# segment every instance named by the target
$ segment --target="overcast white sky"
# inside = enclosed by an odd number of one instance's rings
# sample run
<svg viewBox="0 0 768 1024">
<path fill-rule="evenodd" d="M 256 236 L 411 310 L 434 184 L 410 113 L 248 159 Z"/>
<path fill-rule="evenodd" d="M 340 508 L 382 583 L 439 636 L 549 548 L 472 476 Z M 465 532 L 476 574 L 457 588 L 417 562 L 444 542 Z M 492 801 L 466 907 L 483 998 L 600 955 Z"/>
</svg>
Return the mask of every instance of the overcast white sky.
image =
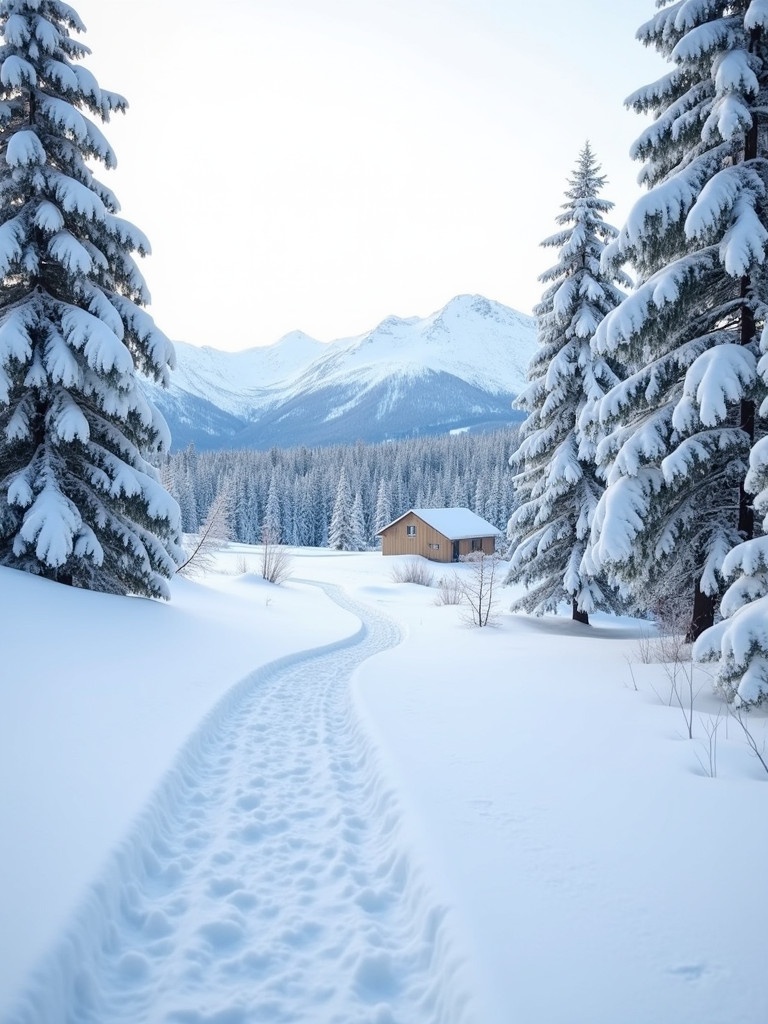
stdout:
<svg viewBox="0 0 768 1024">
<path fill-rule="evenodd" d="M 643 126 L 640 118 L 623 107 L 624 97 L 666 70 L 658 58 L 635 41 L 635 30 L 655 12 L 654 0 L 552 0 L 543 4 L 510 0 L 217 0 L 71 0 L 88 27 L 84 40 L 94 52 L 87 62 L 102 86 L 126 95 L 131 110 L 105 127 L 120 167 L 102 175 L 121 201 L 123 214 L 149 235 L 154 251 L 143 267 L 153 298 L 151 313 L 171 338 L 233 350 L 272 342 L 296 328 L 324 341 L 363 332 L 388 315 L 428 315 L 456 294 L 477 292 L 529 313 L 543 290 L 536 277 L 553 259 L 538 243 L 553 231 L 566 180 L 587 137 L 610 180 L 604 194 L 616 202 L 613 221 L 619 227 L 639 190 L 628 148 Z"/>
</svg>

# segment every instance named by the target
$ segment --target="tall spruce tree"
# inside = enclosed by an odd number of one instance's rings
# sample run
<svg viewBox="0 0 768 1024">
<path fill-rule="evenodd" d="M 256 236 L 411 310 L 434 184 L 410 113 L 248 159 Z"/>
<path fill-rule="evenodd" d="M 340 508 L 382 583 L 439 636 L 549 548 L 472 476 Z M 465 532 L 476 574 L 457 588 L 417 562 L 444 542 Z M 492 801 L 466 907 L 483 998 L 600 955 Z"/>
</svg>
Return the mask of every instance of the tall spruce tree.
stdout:
<svg viewBox="0 0 768 1024">
<path fill-rule="evenodd" d="M 273 470 L 270 481 L 262 524 L 262 535 L 267 543 L 278 544 L 284 541 L 281 517 L 281 503 L 278 496 L 279 488 L 276 472 Z"/>
<path fill-rule="evenodd" d="M 179 512 L 151 463 L 170 442 L 165 422 L 140 392 L 137 371 L 165 384 L 174 357 L 172 346 L 142 308 L 150 298 L 132 254 L 150 251 L 144 235 L 119 216 L 117 198 L 93 176 L 92 162 L 114 167 L 115 156 L 96 123 L 127 107 L 124 98 L 101 89 L 92 74 L 77 62 L 91 51 L 70 34 L 85 29 L 73 8 L 58 0 L 0 0 L 0 315 L 0 563 L 81 587 L 113 593 L 168 597 L 167 582 L 178 558 Z"/>
<path fill-rule="evenodd" d="M 375 509 L 373 518 L 374 532 L 376 533 L 393 520 L 391 501 L 391 489 L 387 480 L 383 478 L 379 482 L 377 493 Z"/>
<path fill-rule="evenodd" d="M 587 142 L 581 152 L 565 193 L 566 200 L 556 221 L 562 228 L 541 244 L 558 250 L 558 260 L 540 278 L 547 286 L 536 310 L 539 347 L 528 368 L 529 385 L 515 403 L 529 415 L 521 429 L 521 443 L 509 462 L 518 471 L 514 481 L 519 503 L 508 522 L 508 537 L 512 546 L 508 579 L 525 583 L 528 590 L 513 606 L 539 614 L 556 608 L 566 599 L 571 601 L 573 618 L 586 623 L 590 611 L 611 603 L 610 593 L 583 564 L 593 513 L 603 489 L 595 473 L 593 444 L 578 429 L 584 407 L 597 401 L 619 380 L 607 360 L 592 356 L 590 342 L 602 318 L 619 304 L 624 294 L 617 286 L 630 284 L 624 272 L 603 273 L 599 263 L 606 244 L 618 234 L 603 218 L 614 204 L 599 195 L 606 181 Z"/>
<path fill-rule="evenodd" d="M 350 525 L 349 544 L 351 549 L 357 551 L 364 550 L 367 545 L 366 536 L 365 519 L 363 507 L 363 501 L 361 491 L 357 490 L 355 494 L 350 512 Z"/>
<path fill-rule="evenodd" d="M 355 550 L 353 532 L 351 523 L 352 507 L 352 499 L 347 478 L 346 469 L 342 466 L 340 472 L 330 521 L 328 529 L 328 545 L 335 550 L 350 551 Z"/>
<path fill-rule="evenodd" d="M 726 577 L 736 577 L 724 595 L 721 606 L 723 619 L 704 632 L 694 645 L 694 656 L 700 660 L 717 662 L 715 677 L 716 686 L 729 701 L 751 705 L 768 701 L 768 437 L 763 437 L 752 449 L 746 488 L 755 495 L 754 507 L 763 517 L 763 535 L 743 541 L 724 558 L 723 573 Z M 761 368 L 768 374 L 768 358 L 763 356 Z M 768 414 L 768 406 L 760 410 L 763 415 Z"/>
<path fill-rule="evenodd" d="M 630 96 L 628 105 L 655 118 L 633 146 L 633 156 L 644 163 L 640 178 L 649 190 L 635 206 L 618 239 L 605 252 L 608 264 L 630 260 L 640 273 L 639 286 L 599 328 L 593 345 L 597 352 L 634 366 L 634 372 L 601 401 L 596 418 L 603 437 L 597 452 L 609 483 L 594 519 L 594 563 L 622 575 L 642 604 L 659 581 L 691 595 L 690 638 L 695 638 L 711 623 L 722 586 L 722 560 L 739 541 L 752 535 L 752 507 L 744 486 L 748 453 L 753 437 L 758 339 L 766 318 L 766 162 L 768 78 L 768 8 L 762 0 L 659 0 L 660 12 L 638 30 L 638 37 L 674 64 L 668 75 Z"/>
</svg>

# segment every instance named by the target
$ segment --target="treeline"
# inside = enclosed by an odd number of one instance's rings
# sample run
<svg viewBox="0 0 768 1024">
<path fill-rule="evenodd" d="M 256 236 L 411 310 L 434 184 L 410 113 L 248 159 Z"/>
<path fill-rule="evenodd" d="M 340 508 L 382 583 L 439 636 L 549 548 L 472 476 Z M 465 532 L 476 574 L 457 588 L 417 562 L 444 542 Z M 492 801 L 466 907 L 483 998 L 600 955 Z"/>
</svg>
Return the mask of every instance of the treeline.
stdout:
<svg viewBox="0 0 768 1024">
<path fill-rule="evenodd" d="M 412 507 L 468 507 L 504 531 L 514 503 L 508 460 L 518 441 L 514 427 L 483 434 L 466 433 L 378 443 L 314 448 L 197 452 L 192 446 L 170 457 L 164 467 L 164 482 L 181 506 L 183 531 L 193 533 L 199 529 L 217 496 L 228 494 L 233 538 L 244 543 L 259 543 L 265 524 L 280 543 L 304 546 L 327 546 L 335 507 L 338 517 L 348 503 L 350 516 L 357 519 L 353 540 L 343 546 L 360 547 L 374 544 L 376 530 Z"/>
</svg>

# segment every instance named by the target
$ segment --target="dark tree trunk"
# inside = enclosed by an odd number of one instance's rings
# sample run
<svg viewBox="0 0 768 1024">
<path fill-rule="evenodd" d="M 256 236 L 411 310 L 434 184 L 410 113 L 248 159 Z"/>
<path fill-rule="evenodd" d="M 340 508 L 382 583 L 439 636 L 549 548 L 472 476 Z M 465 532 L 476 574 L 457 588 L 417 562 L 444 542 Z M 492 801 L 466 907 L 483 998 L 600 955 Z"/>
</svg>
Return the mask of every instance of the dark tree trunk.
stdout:
<svg viewBox="0 0 768 1024">
<path fill-rule="evenodd" d="M 686 636 L 686 642 L 693 642 L 708 628 L 713 625 L 717 600 L 715 595 L 707 595 L 702 592 L 698 583 L 696 584 L 694 595 L 692 618 Z"/>
<path fill-rule="evenodd" d="M 755 335 L 755 321 L 754 312 L 750 304 L 749 287 L 749 279 L 745 277 L 741 282 L 741 297 L 743 301 L 740 314 L 740 345 L 747 346 L 753 342 Z M 748 494 L 742 481 L 739 487 L 739 505 L 738 530 L 743 540 L 752 539 L 754 531 L 754 511 L 752 505 L 752 496 Z M 750 448 L 754 439 L 755 423 L 755 403 L 750 400 L 743 400 L 740 405 L 740 427 L 746 434 Z"/>
<path fill-rule="evenodd" d="M 585 625 L 589 625 L 589 620 L 588 613 L 578 609 L 576 600 L 572 599 L 572 620 Z"/>
<path fill-rule="evenodd" d="M 753 496 L 747 493 L 743 479 L 739 487 L 739 506 L 738 531 L 743 540 L 753 539 L 754 531 L 754 519 Z M 755 406 L 753 401 L 742 401 L 741 406 L 741 427 L 748 435 L 750 447 L 754 439 L 755 417 Z"/>
<path fill-rule="evenodd" d="M 54 567 L 45 566 L 43 570 L 40 572 L 40 576 L 44 579 L 63 585 L 70 586 L 74 586 L 73 575 L 70 571 L 63 571 L 58 568 Z"/>
</svg>

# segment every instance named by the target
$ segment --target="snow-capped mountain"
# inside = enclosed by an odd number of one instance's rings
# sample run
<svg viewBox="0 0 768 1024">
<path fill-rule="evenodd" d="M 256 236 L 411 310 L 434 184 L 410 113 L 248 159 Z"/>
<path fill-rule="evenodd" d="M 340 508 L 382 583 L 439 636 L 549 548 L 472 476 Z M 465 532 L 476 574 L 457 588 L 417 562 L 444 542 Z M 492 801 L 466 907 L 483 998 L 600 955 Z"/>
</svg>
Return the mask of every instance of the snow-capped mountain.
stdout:
<svg viewBox="0 0 768 1024">
<path fill-rule="evenodd" d="M 176 450 L 192 441 L 200 448 L 316 445 L 370 441 L 502 424 L 520 419 L 511 409 L 511 403 L 522 387 L 535 343 L 534 319 L 482 296 L 458 296 L 430 317 L 388 318 L 367 334 L 324 344 L 296 330 L 272 345 L 234 353 L 176 343 L 178 365 L 168 392 L 148 385 L 151 396 L 169 422 Z"/>
</svg>

